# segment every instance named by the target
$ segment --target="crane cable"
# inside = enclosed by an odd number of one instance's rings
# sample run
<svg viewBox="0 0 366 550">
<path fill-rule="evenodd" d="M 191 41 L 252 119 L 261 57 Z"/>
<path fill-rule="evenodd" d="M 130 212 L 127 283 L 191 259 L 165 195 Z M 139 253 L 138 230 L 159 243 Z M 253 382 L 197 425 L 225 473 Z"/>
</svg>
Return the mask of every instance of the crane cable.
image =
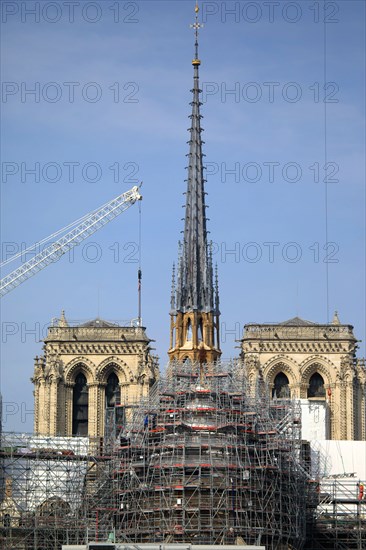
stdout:
<svg viewBox="0 0 366 550">
<path fill-rule="evenodd" d="M 326 95 L 327 85 L 327 25 L 326 18 L 324 18 L 323 35 L 323 49 L 324 53 L 323 64 L 324 91 L 325 95 L 324 100 L 324 110 L 323 114 L 324 132 L 324 158 L 325 176 L 324 181 L 325 187 L 324 198 L 325 220 L 325 225 L 324 229 L 325 233 L 325 249 L 328 254 L 328 237 L 329 233 L 328 214 L 328 145 L 327 140 L 328 120 L 327 99 Z M 326 316 L 327 324 L 329 324 L 329 262 L 325 261 L 326 310 Z M 324 10 L 325 8 L 325 0 L 324 1 Z"/>
</svg>

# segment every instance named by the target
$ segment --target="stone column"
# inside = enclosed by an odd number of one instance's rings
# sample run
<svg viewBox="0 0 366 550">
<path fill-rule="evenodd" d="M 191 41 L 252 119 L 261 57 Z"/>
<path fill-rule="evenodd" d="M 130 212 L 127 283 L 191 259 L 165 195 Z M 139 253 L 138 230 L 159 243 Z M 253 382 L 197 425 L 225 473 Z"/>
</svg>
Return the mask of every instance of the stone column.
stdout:
<svg viewBox="0 0 366 550">
<path fill-rule="evenodd" d="M 198 327 L 199 317 L 197 313 L 195 312 L 193 316 L 193 320 L 191 320 L 192 339 L 193 349 L 196 349 L 198 345 Z"/>
<path fill-rule="evenodd" d="M 354 393 L 353 376 L 349 375 L 346 381 L 346 400 L 345 405 L 347 412 L 346 439 L 351 440 L 355 440 L 355 398 Z"/>
<path fill-rule="evenodd" d="M 37 388 L 35 405 L 37 420 L 37 427 L 35 427 L 35 434 L 41 434 L 44 427 L 43 423 L 43 419 L 44 411 L 43 413 L 44 403 L 44 388 L 45 382 L 43 377 L 38 380 L 37 384 Z"/>
<path fill-rule="evenodd" d="M 291 399 L 300 399 L 301 394 L 302 390 L 302 384 L 298 382 L 296 383 L 288 385 L 291 393 Z"/>
<path fill-rule="evenodd" d="M 179 312 L 175 320 L 176 334 L 175 349 L 180 348 L 183 344 L 184 329 L 183 322 L 183 317 L 181 313 Z"/>
<path fill-rule="evenodd" d="M 34 432 L 35 434 L 39 433 L 39 387 L 40 383 L 39 380 L 33 380 L 34 386 L 33 394 L 34 400 Z"/>
<path fill-rule="evenodd" d="M 57 415 L 57 428 L 56 435 L 66 435 L 66 418 L 65 411 L 66 407 L 65 394 L 65 388 L 64 384 L 62 380 L 60 380 L 58 385 L 57 392 L 57 402 L 58 404 L 56 413 Z"/>
<path fill-rule="evenodd" d="M 42 435 L 49 435 L 50 433 L 50 426 L 49 422 L 50 418 L 49 414 L 50 402 L 50 383 L 49 378 L 46 378 L 44 383 L 43 392 L 44 390 L 43 407 L 41 403 L 41 408 L 40 412 L 43 417 L 43 424 Z"/>
<path fill-rule="evenodd" d="M 72 436 L 72 426 L 73 406 L 73 393 L 74 383 L 65 383 L 65 436 Z"/>
<path fill-rule="evenodd" d="M 58 435 L 57 430 L 57 413 L 59 405 L 58 400 L 58 381 L 55 377 L 51 375 L 49 385 L 49 434 L 54 436 Z"/>
<path fill-rule="evenodd" d="M 361 383 L 360 386 L 361 386 L 360 391 L 361 396 L 360 399 L 360 417 L 361 421 L 360 432 L 360 439 L 364 441 L 366 440 L 366 383 Z"/>
<path fill-rule="evenodd" d="M 98 415 L 100 412 L 98 409 L 98 383 L 91 383 L 87 384 L 88 390 L 88 433 L 89 437 L 98 437 Z"/>
<path fill-rule="evenodd" d="M 308 383 L 306 382 L 302 382 L 298 385 L 299 391 L 299 395 L 300 399 L 307 399 L 307 395 Z"/>
<path fill-rule="evenodd" d="M 334 383 L 336 384 L 331 384 L 331 395 L 329 398 L 329 412 L 330 434 L 330 438 L 334 440 L 336 439 L 340 439 L 340 425 L 339 406 L 340 392 L 339 383 Z"/>
<path fill-rule="evenodd" d="M 336 439 L 343 439 L 341 440 L 347 439 L 347 428 L 348 418 L 347 395 L 347 388 L 346 381 L 342 380 L 339 387 L 340 393 L 340 397 L 337 404 L 339 404 L 337 413 L 339 420 L 339 437 Z"/>
<path fill-rule="evenodd" d="M 103 437 L 105 434 L 105 410 L 106 406 L 105 399 L 105 392 L 106 384 L 97 384 L 97 389 L 96 396 L 97 394 L 96 411 L 96 435 L 99 437 Z"/>
</svg>

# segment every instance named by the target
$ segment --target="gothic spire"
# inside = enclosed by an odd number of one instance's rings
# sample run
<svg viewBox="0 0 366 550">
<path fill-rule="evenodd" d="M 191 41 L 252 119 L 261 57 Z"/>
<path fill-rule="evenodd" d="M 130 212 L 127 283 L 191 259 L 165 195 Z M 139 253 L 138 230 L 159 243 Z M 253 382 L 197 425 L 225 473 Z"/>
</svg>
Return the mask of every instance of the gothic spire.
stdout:
<svg viewBox="0 0 366 550">
<path fill-rule="evenodd" d="M 193 68 L 193 94 L 191 119 L 188 160 L 189 158 L 185 212 L 184 236 L 178 270 L 178 278 L 176 310 L 181 312 L 194 311 L 214 312 L 214 298 L 212 259 L 210 251 L 210 246 L 207 241 L 205 193 L 204 188 L 205 181 L 203 171 L 202 135 L 200 107 L 202 103 L 200 101 L 199 68 L 201 63 L 198 52 L 199 42 L 199 31 L 202 26 L 198 20 L 199 7 L 196 2 L 195 13 L 195 23 L 191 25 L 195 33 L 194 58 L 192 62 Z"/>
<path fill-rule="evenodd" d="M 201 105 L 200 101 L 199 68 L 201 63 L 199 57 L 199 31 L 202 26 L 198 20 L 199 7 L 196 2 L 195 13 L 195 23 L 191 25 L 195 33 L 193 68 L 193 96 L 191 104 L 189 147 L 187 173 L 188 171 L 184 223 L 183 242 L 179 244 L 179 259 L 176 268 L 173 272 L 171 301 L 170 346 L 168 353 L 171 361 L 188 361 L 201 363 L 212 363 L 220 359 L 219 299 L 217 273 L 214 278 L 212 251 L 212 243 L 208 242 L 206 224 L 206 211 L 203 166 L 201 115 L 200 110 Z"/>
</svg>

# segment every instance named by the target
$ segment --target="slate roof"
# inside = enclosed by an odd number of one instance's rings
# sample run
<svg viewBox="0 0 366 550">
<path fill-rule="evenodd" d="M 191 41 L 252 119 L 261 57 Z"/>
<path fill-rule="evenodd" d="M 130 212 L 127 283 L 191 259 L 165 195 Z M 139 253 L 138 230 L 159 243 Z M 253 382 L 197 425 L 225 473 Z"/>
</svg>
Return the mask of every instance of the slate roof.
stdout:
<svg viewBox="0 0 366 550">
<path fill-rule="evenodd" d="M 78 325 L 81 327 L 86 327 L 105 328 L 116 328 L 120 326 L 120 325 L 111 322 L 98 318 L 96 318 L 85 323 Z"/>
<path fill-rule="evenodd" d="M 279 325 L 286 326 L 314 326 L 319 324 L 311 321 L 305 320 L 297 316 L 295 317 L 290 319 L 286 321 L 279 323 Z"/>
</svg>

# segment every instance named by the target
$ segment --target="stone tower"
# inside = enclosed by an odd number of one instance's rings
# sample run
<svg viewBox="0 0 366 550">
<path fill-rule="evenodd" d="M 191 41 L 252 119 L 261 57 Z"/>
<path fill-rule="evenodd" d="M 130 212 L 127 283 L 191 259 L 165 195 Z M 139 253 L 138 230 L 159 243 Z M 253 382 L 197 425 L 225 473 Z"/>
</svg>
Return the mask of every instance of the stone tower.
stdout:
<svg viewBox="0 0 366 550">
<path fill-rule="evenodd" d="M 325 422 L 323 438 L 347 440 L 366 440 L 366 372 L 364 360 L 356 358 L 357 341 L 353 332 L 353 325 L 341 324 L 336 312 L 330 324 L 319 324 L 296 317 L 278 324 L 249 324 L 245 326 L 241 345 L 243 358 L 253 387 L 260 372 L 268 385 L 273 398 L 287 398 L 300 399 L 303 409 L 315 407 L 318 412 L 322 411 Z"/>
<path fill-rule="evenodd" d="M 200 26 L 197 18 L 193 27 L 195 31 L 195 54 L 192 62 L 194 74 L 192 91 L 193 99 L 191 104 L 192 108 L 188 159 L 189 157 L 183 242 L 179 244 L 179 257 L 177 269 L 177 280 L 175 280 L 175 268 L 173 267 L 171 306 L 170 348 L 168 352 L 170 360 L 210 362 L 216 361 L 221 356 L 219 329 L 219 300 L 217 270 L 214 277 L 211 246 L 207 239 L 203 157 L 202 148 L 202 136 L 200 105 L 199 68 L 201 64 L 198 53 L 198 33 Z"/>
<path fill-rule="evenodd" d="M 99 319 L 93 320 L 83 324 L 68 324 L 63 312 L 56 325 L 50 327 L 44 342 L 44 352 L 42 356 L 36 357 L 33 376 L 35 409 L 34 430 L 36 434 L 54 436 L 70 436 L 74 435 L 96 437 L 106 436 L 106 427 L 107 411 L 120 423 L 124 422 L 130 413 L 130 409 L 143 397 L 147 397 L 150 386 L 158 376 L 158 367 L 156 361 L 150 354 L 150 341 L 142 326 L 122 326 Z"/>
</svg>

